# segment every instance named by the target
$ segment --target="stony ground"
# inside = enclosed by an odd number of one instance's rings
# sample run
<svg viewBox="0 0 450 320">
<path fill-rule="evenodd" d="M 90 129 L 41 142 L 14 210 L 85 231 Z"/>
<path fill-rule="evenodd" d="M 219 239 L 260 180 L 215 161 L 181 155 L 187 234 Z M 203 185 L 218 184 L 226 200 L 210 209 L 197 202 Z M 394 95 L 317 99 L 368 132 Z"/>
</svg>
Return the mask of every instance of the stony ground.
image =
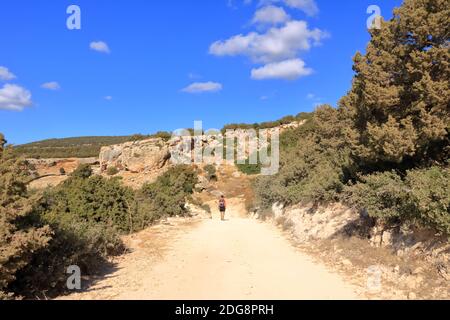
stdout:
<svg viewBox="0 0 450 320">
<path fill-rule="evenodd" d="M 221 222 L 217 212 L 213 211 L 212 218 L 198 218 L 193 220 L 173 219 L 127 238 L 126 242 L 132 251 L 116 261 L 114 268 L 105 271 L 104 276 L 97 278 L 85 291 L 61 298 L 64 299 L 233 299 L 360 299 L 359 289 L 345 281 L 341 277 L 322 264 L 316 262 L 293 246 L 277 227 L 269 224 L 245 217 L 242 201 L 238 199 L 230 199 L 230 209 L 227 221 Z"/>
</svg>

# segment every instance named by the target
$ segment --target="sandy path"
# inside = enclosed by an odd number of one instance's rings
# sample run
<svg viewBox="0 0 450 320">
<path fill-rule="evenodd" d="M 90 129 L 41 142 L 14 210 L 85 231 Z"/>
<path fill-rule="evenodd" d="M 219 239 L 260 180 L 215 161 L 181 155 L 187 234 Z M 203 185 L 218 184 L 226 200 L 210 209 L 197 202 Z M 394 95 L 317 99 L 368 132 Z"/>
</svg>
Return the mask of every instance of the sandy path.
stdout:
<svg viewBox="0 0 450 320">
<path fill-rule="evenodd" d="M 219 221 L 214 213 L 214 218 L 202 220 L 193 225 L 184 224 L 151 228 L 133 237 L 129 243 L 134 252 L 123 257 L 117 264 L 117 269 L 101 279 L 86 292 L 75 294 L 65 298 L 74 299 L 220 299 L 357 299 L 354 288 L 344 282 L 340 276 L 331 272 L 294 248 L 278 229 L 271 225 L 254 220 L 238 217 L 231 217 L 225 222 Z M 155 245 L 163 249 L 158 250 Z"/>
</svg>

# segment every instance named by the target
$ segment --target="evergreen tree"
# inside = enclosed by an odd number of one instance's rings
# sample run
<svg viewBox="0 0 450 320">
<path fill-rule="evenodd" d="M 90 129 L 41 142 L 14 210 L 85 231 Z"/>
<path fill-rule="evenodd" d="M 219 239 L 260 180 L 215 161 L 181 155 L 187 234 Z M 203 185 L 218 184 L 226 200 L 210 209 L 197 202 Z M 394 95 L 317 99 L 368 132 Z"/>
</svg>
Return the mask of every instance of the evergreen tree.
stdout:
<svg viewBox="0 0 450 320">
<path fill-rule="evenodd" d="M 352 145 L 353 153 L 362 164 L 371 165 L 398 165 L 406 162 L 413 166 L 428 159 L 444 162 L 449 157 L 450 104 L 449 78 L 450 46 L 450 8 L 448 0 L 405 0 L 402 6 L 394 10 L 394 17 L 389 21 L 382 21 L 381 28 L 371 30 L 371 40 L 367 47 L 366 54 L 357 53 L 354 59 L 354 69 L 356 73 L 351 91 L 341 101 L 341 107 L 354 122 L 347 131 L 347 138 Z"/>
</svg>

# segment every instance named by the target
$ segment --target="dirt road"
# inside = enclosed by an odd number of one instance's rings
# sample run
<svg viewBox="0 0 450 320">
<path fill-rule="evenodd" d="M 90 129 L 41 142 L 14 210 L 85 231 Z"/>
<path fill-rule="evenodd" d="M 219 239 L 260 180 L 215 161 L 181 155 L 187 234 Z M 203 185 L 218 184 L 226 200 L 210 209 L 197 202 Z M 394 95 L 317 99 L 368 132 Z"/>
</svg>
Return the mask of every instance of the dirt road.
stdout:
<svg viewBox="0 0 450 320">
<path fill-rule="evenodd" d="M 195 223 L 189 222 L 176 222 L 151 228 L 131 237 L 127 242 L 133 251 L 117 261 L 117 267 L 101 278 L 85 292 L 69 295 L 67 299 L 238 299 L 358 299 L 355 289 L 344 282 L 340 276 L 331 272 L 294 248 L 276 227 L 269 224 L 245 218 L 238 214 L 229 216 L 228 221 L 222 222 L 218 219 L 218 215 L 214 212 L 213 219 L 203 219 Z M 239 212 L 240 208 L 234 207 L 233 213 Z"/>
</svg>

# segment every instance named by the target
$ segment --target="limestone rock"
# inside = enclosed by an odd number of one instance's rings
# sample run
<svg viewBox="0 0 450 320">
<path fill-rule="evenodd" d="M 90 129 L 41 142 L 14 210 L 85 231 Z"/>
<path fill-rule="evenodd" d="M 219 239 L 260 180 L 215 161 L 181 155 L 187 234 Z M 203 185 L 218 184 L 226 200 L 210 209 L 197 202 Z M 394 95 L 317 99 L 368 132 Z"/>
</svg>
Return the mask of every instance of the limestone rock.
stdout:
<svg viewBox="0 0 450 320">
<path fill-rule="evenodd" d="M 149 139 L 135 142 L 128 142 L 123 144 L 104 147 L 101 149 L 99 157 L 100 165 L 103 171 L 110 167 L 115 167 L 120 170 L 124 170 L 137 173 L 155 171 L 163 168 L 168 162 L 171 155 L 167 143 L 161 139 Z"/>
</svg>

